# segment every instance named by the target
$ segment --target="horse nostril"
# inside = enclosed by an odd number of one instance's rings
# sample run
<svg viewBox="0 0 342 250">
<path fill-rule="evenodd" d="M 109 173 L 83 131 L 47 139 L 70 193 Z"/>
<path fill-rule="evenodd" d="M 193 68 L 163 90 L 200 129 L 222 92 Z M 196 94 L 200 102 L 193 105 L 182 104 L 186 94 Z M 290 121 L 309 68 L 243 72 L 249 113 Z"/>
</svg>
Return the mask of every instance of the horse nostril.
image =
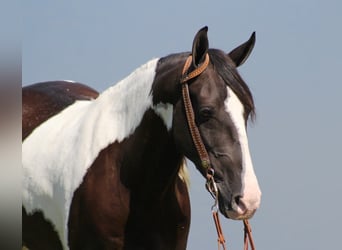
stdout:
<svg viewBox="0 0 342 250">
<path fill-rule="evenodd" d="M 245 203 L 242 195 L 235 195 L 233 198 L 233 207 L 232 205 L 233 210 L 240 211 L 240 213 L 243 213 L 247 210 L 246 203 Z"/>
<path fill-rule="evenodd" d="M 241 197 L 243 196 L 239 195 L 236 195 L 234 198 L 235 203 L 238 205 L 239 205 Z"/>
</svg>

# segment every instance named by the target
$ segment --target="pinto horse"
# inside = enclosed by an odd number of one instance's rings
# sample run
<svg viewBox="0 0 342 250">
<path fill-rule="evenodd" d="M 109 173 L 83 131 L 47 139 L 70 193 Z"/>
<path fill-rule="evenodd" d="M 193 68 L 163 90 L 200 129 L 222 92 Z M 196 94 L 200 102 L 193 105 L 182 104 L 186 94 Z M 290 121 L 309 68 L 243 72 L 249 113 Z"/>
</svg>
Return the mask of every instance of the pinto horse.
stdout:
<svg viewBox="0 0 342 250">
<path fill-rule="evenodd" d="M 126 78 L 100 94 L 83 84 L 64 81 L 46 82 L 23 87 L 23 140 L 22 151 L 23 173 L 23 244 L 31 250 L 73 249 L 186 249 L 190 220 L 190 207 L 184 162 L 185 157 L 191 160 L 204 177 L 208 174 L 202 163 L 190 132 L 182 96 L 182 80 L 185 61 L 189 61 L 189 71 L 195 72 L 202 68 L 200 72 L 187 82 L 195 123 L 210 161 L 210 165 L 218 192 L 219 211 L 226 217 L 233 219 L 247 219 L 253 216 L 260 203 L 261 193 L 253 168 L 248 146 L 246 127 L 247 119 L 254 114 L 254 104 L 251 92 L 236 70 L 249 56 L 255 44 L 255 33 L 247 41 L 227 54 L 221 50 L 209 49 L 206 26 L 196 33 L 191 52 L 179 53 L 152 60 L 137 69 Z M 202 67 L 206 59 L 207 66 Z"/>
</svg>

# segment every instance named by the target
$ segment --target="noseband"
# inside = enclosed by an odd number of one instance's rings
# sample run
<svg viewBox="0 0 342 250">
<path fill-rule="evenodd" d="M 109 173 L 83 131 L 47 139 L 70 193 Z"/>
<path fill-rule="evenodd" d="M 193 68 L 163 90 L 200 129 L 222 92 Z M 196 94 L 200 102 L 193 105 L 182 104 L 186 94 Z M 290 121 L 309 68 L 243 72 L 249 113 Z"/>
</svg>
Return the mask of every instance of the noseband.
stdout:
<svg viewBox="0 0 342 250">
<path fill-rule="evenodd" d="M 210 54 L 206 53 L 204 62 L 202 63 L 192 71 L 188 72 L 192 62 L 192 55 L 189 55 L 183 67 L 182 76 L 180 82 L 182 85 L 182 96 L 188 125 L 192 139 L 201 162 L 201 167 L 205 170 L 206 174 L 206 187 L 209 192 L 215 200 L 212 210 L 214 220 L 218 236 L 218 247 L 222 246 L 224 250 L 226 250 L 225 241 L 218 214 L 218 191 L 214 177 L 214 170 L 212 167 L 208 153 L 201 138 L 201 136 L 198 127 L 195 122 L 195 117 L 191 101 L 189 92 L 188 81 L 198 76 L 203 73 L 209 64 L 209 55 Z M 251 232 L 251 228 L 248 220 L 243 220 L 244 226 L 244 250 L 248 250 L 248 238 L 251 245 L 252 250 L 255 250 L 255 247 Z"/>
</svg>

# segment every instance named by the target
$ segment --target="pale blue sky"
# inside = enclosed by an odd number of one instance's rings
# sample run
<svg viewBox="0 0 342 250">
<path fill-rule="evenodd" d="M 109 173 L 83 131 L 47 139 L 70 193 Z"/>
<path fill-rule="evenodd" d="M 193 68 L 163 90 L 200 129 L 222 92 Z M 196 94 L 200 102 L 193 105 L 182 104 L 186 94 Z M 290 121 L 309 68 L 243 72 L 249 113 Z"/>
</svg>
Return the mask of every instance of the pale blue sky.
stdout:
<svg viewBox="0 0 342 250">
<path fill-rule="evenodd" d="M 342 114 L 341 110 L 342 88 L 341 74 L 342 42 L 342 2 L 338 0 L 236 1 L 135 1 L 67 1 L 37 0 L 23 2 L 22 77 L 24 85 L 40 81 L 68 79 L 86 83 L 100 91 L 107 88 L 153 57 L 160 57 L 171 53 L 191 50 L 193 38 L 198 29 L 205 25 L 209 27 L 209 46 L 229 51 L 249 38 L 251 32 L 256 31 L 257 41 L 253 52 L 247 62 L 240 68 L 240 72 L 254 94 L 257 107 L 257 121 L 249 127 L 250 147 L 254 165 L 263 193 L 261 208 L 251 221 L 257 249 L 267 250 L 298 249 L 339 249 L 342 218 L 341 182 L 342 174 Z M 210 211 L 212 201 L 204 186 L 204 179 L 191 167 L 191 179 L 192 225 L 188 246 L 189 250 L 216 249 L 216 234 Z M 224 232 L 230 249 L 242 249 L 243 223 L 226 220 L 221 216 Z"/>
</svg>

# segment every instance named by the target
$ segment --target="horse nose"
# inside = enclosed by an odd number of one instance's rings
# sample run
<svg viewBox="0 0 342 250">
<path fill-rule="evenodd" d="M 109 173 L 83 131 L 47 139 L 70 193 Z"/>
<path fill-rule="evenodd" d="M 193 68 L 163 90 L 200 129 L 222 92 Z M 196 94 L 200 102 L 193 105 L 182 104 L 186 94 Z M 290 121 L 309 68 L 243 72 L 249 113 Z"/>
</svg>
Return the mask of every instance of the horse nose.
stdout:
<svg viewBox="0 0 342 250">
<path fill-rule="evenodd" d="M 233 196 L 231 207 L 232 207 L 232 210 L 228 211 L 227 212 L 229 218 L 236 219 L 247 219 L 253 216 L 260 204 L 260 197 L 250 198 L 252 197 L 243 196 L 240 194 L 238 194 Z"/>
</svg>

